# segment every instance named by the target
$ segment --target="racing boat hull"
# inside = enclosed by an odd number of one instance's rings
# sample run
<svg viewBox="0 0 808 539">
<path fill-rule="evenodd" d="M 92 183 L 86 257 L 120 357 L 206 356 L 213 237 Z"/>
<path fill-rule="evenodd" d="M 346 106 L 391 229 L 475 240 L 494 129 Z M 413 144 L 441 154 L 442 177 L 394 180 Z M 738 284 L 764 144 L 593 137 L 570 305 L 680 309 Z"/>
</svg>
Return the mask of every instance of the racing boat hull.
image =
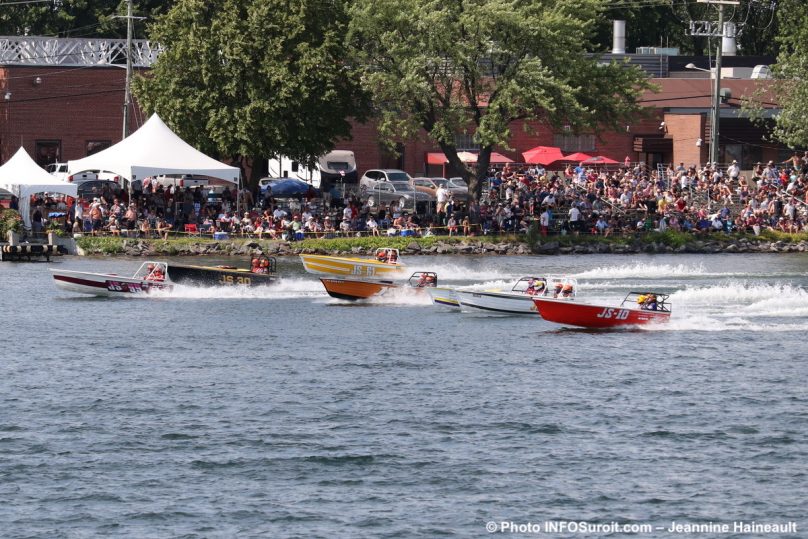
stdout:
<svg viewBox="0 0 808 539">
<path fill-rule="evenodd" d="M 461 309 L 492 312 L 506 314 L 537 314 L 537 309 L 533 301 L 533 296 L 528 295 L 521 293 L 486 291 L 477 291 L 455 290 L 454 293 L 459 303 Z"/>
<path fill-rule="evenodd" d="M 432 288 L 428 288 L 427 290 L 432 300 L 433 304 L 456 308 L 460 308 L 460 304 L 454 290 L 455 289 L 442 287 L 434 287 Z"/>
<path fill-rule="evenodd" d="M 167 269 L 168 278 L 173 282 L 181 284 L 191 284 L 211 286 L 232 286 L 236 285 L 247 286 L 262 286 L 272 283 L 276 278 L 274 274 L 268 273 L 254 273 L 247 269 L 236 268 L 214 267 L 168 264 Z"/>
<path fill-rule="evenodd" d="M 375 279 L 395 278 L 403 276 L 406 268 L 403 264 L 392 264 L 371 259 L 308 254 L 302 254 L 300 257 L 307 272 L 322 275 L 333 275 L 351 277 Z"/>
<path fill-rule="evenodd" d="M 320 278 L 322 283 L 330 296 L 338 299 L 354 301 L 369 298 L 384 292 L 389 289 L 399 288 L 399 286 L 392 283 L 385 282 L 332 278 Z"/>
<path fill-rule="evenodd" d="M 570 301 L 546 298 L 533 298 L 532 300 L 542 318 L 548 321 L 565 325 L 588 328 L 611 328 L 615 327 L 661 323 L 669 322 L 671 311 L 657 311 L 634 308 L 619 307 L 578 303 Z"/>
<path fill-rule="evenodd" d="M 76 271 L 51 269 L 56 286 L 61 289 L 72 292 L 96 296 L 111 297 L 130 297 L 147 294 L 157 290 L 170 290 L 171 286 L 169 283 L 140 279 L 111 274 L 104 274 Z"/>
</svg>

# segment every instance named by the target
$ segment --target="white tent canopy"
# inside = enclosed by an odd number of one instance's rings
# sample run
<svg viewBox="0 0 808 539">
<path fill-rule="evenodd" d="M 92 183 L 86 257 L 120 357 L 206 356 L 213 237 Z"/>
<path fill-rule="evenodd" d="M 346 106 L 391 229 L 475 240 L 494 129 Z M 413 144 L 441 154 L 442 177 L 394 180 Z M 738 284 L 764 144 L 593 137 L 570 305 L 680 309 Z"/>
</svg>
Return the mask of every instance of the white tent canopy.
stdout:
<svg viewBox="0 0 808 539">
<path fill-rule="evenodd" d="M 133 181 L 163 174 L 192 174 L 209 176 L 238 184 L 240 168 L 227 165 L 213 159 L 195 149 L 170 130 L 155 112 L 143 126 L 122 141 L 102 151 L 82 159 L 68 161 L 69 174 L 89 170 L 99 170 L 112 172 Z"/>
<path fill-rule="evenodd" d="M 54 177 L 37 165 L 24 148 L 20 147 L 13 157 L 0 167 L 0 188 L 6 189 L 19 198 L 19 210 L 26 227 L 31 228 L 30 195 L 42 192 L 58 193 L 76 197 L 77 193 L 77 186 Z"/>
</svg>

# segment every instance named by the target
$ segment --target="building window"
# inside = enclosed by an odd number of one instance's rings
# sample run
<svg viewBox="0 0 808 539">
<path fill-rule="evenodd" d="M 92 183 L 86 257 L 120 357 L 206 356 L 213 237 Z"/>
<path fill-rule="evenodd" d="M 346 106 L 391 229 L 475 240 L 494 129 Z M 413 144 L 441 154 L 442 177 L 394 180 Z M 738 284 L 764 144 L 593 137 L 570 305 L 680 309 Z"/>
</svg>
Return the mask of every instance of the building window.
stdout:
<svg viewBox="0 0 808 539">
<path fill-rule="evenodd" d="M 558 147 L 565 153 L 595 151 L 595 135 L 583 135 L 561 134 L 554 134 L 554 145 Z"/>
<path fill-rule="evenodd" d="M 61 140 L 37 140 L 35 143 L 35 157 L 37 164 L 44 168 L 49 164 L 61 161 Z"/>
<path fill-rule="evenodd" d="M 455 134 L 455 146 L 458 151 L 479 151 L 480 147 L 479 143 L 475 142 L 474 135 L 469 134 L 465 133 Z"/>
<path fill-rule="evenodd" d="M 89 156 L 99 152 L 110 147 L 112 142 L 108 140 L 102 141 L 88 141 L 86 144 L 86 156 Z"/>
</svg>

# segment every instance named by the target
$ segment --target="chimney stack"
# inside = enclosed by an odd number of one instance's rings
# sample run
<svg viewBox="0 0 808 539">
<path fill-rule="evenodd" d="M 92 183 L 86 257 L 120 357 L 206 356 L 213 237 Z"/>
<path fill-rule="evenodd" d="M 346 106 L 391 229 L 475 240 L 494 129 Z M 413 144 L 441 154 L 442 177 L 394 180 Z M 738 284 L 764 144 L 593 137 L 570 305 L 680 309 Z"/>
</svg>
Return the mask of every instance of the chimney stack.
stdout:
<svg viewBox="0 0 808 539">
<path fill-rule="evenodd" d="M 723 26 L 722 41 L 722 55 L 727 56 L 735 56 L 737 51 L 736 40 L 736 25 L 732 22 L 724 22 Z"/>
<path fill-rule="evenodd" d="M 626 20 L 613 20 L 613 43 L 612 54 L 625 54 Z"/>
</svg>

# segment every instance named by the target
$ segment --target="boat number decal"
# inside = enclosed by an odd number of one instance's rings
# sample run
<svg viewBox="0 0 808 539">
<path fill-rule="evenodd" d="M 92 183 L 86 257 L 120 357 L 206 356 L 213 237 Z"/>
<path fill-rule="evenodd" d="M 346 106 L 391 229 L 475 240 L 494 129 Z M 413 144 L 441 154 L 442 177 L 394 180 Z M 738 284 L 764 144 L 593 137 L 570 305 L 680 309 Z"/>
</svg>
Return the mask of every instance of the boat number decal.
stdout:
<svg viewBox="0 0 808 539">
<path fill-rule="evenodd" d="M 142 291 L 141 285 L 137 283 L 127 283 L 116 281 L 111 280 L 107 280 L 106 283 L 108 291 L 120 292 L 137 293 Z"/>
<path fill-rule="evenodd" d="M 222 284 L 242 284 L 247 285 L 251 284 L 251 279 L 248 277 L 242 276 L 222 275 L 219 280 Z"/>
<path fill-rule="evenodd" d="M 369 266 L 364 268 L 365 274 L 368 277 L 373 277 L 375 274 L 375 268 Z M 353 275 L 362 276 L 363 270 L 363 266 L 354 266 L 352 272 Z"/>
<path fill-rule="evenodd" d="M 625 309 L 605 308 L 604 307 L 603 311 L 596 315 L 599 318 L 609 319 L 624 320 L 629 317 L 630 311 Z"/>
</svg>

